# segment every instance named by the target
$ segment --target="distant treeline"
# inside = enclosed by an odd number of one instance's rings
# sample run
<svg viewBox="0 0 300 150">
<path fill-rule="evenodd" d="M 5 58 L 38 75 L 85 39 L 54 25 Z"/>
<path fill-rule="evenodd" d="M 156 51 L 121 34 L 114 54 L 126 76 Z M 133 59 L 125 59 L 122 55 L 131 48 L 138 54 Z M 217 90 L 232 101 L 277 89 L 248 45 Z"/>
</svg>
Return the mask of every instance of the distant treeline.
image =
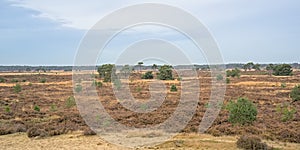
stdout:
<svg viewBox="0 0 300 150">
<path fill-rule="evenodd" d="M 97 70 L 97 68 L 98 66 L 88 66 L 72 67 L 74 66 L 0 66 L 0 72 L 39 72 L 58 71 L 72 71 L 73 67 L 76 70 Z M 184 65 L 172 66 L 175 67 L 177 69 L 187 69 L 192 67 L 196 68 L 200 70 L 209 70 L 209 65 L 198 65 L 196 64 L 192 66 L 188 65 Z M 232 64 L 227 64 L 225 65 L 226 69 L 243 68 L 245 64 L 241 63 L 230 63 Z M 147 66 L 147 65 L 140 66 L 137 65 L 133 66 L 134 71 L 135 70 L 143 69 L 141 70 L 149 70 L 153 69 L 153 66 L 151 65 Z M 291 63 L 293 64 L 289 64 L 295 69 L 300 69 L 300 64 L 296 63 Z M 260 64 L 260 68 L 264 68 L 269 64 Z M 117 66 L 117 68 L 121 68 L 124 66 Z M 158 67 L 160 66 L 158 65 L 157 65 Z"/>
</svg>

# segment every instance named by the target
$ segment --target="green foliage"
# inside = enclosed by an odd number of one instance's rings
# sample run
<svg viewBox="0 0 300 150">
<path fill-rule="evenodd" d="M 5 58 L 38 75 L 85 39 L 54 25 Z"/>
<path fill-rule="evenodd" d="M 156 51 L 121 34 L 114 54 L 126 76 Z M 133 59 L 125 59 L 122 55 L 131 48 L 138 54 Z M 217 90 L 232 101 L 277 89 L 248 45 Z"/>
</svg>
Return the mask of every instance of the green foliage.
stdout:
<svg viewBox="0 0 300 150">
<path fill-rule="evenodd" d="M 178 76 L 177 81 L 182 81 L 182 79 L 183 78 L 179 77 Z"/>
<path fill-rule="evenodd" d="M 238 77 L 239 79 L 241 71 L 239 69 L 235 68 L 234 70 L 228 70 L 226 71 L 227 77 Z"/>
<path fill-rule="evenodd" d="M 241 125 L 250 124 L 254 121 L 256 120 L 257 113 L 257 109 L 255 105 L 252 102 L 245 98 L 240 98 L 236 101 L 238 102 L 230 101 L 229 104 L 227 104 L 226 108 L 229 112 L 229 122 L 233 123 L 234 124 L 239 124 Z"/>
<path fill-rule="evenodd" d="M 281 88 L 286 88 L 287 87 L 286 83 L 281 83 Z"/>
<path fill-rule="evenodd" d="M 142 89 L 139 85 L 136 89 L 136 92 L 140 93 Z"/>
<path fill-rule="evenodd" d="M 115 79 L 113 80 L 114 88 L 115 86 L 118 90 L 121 89 L 122 85 L 121 81 L 119 79 Z"/>
<path fill-rule="evenodd" d="M 251 69 L 254 65 L 254 63 L 253 62 L 249 62 L 249 63 L 243 65 L 243 68 L 245 71 L 250 70 L 251 70 Z"/>
<path fill-rule="evenodd" d="M 294 102 L 297 101 L 299 101 L 300 99 L 300 85 L 296 85 L 292 90 L 290 93 L 290 96 Z"/>
<path fill-rule="evenodd" d="M 114 67 L 116 67 L 112 64 L 105 64 L 103 65 L 99 67 L 98 66 L 98 71 L 100 78 L 103 78 L 103 81 L 106 82 L 111 82 L 111 77 L 114 76 L 115 76 L 115 71 Z"/>
<path fill-rule="evenodd" d="M 128 77 L 133 70 L 134 70 L 133 67 L 132 67 L 128 65 L 124 65 L 124 67 L 121 67 L 123 68 L 119 71 L 126 77 Z"/>
<path fill-rule="evenodd" d="M 142 77 L 142 79 L 153 79 L 154 78 L 152 72 L 153 71 L 149 71 L 145 73 Z"/>
<path fill-rule="evenodd" d="M 75 86 L 75 92 L 78 93 L 82 91 L 82 85 L 78 84 Z"/>
<path fill-rule="evenodd" d="M 28 86 L 32 86 L 32 85 L 31 81 L 28 85 Z"/>
<path fill-rule="evenodd" d="M 40 112 L 40 107 L 37 105 L 35 105 L 33 109 L 38 112 Z"/>
<path fill-rule="evenodd" d="M 281 65 L 276 65 L 273 69 L 273 75 L 278 76 L 288 76 L 292 75 L 293 70 L 292 69 L 291 65 L 287 64 L 279 64 Z"/>
<path fill-rule="evenodd" d="M 95 79 L 92 84 L 92 86 L 96 86 L 100 88 L 103 86 L 103 83 L 99 81 L 98 83 Z"/>
<path fill-rule="evenodd" d="M 171 85 L 170 91 L 172 92 L 176 92 L 177 90 L 177 89 L 176 85 L 172 84 L 174 85 Z"/>
<path fill-rule="evenodd" d="M 17 85 L 13 86 L 14 92 L 17 93 L 21 92 L 22 89 L 20 84 L 15 84 Z"/>
<path fill-rule="evenodd" d="M 294 108 L 288 104 L 286 102 L 285 104 L 277 106 L 276 111 L 281 114 L 281 121 L 285 122 L 293 119 L 294 117 L 294 115 L 296 112 L 295 108 Z"/>
<path fill-rule="evenodd" d="M 16 79 L 12 79 L 11 82 L 15 83 L 20 82 Z"/>
<path fill-rule="evenodd" d="M 252 67 L 252 69 L 256 69 L 254 70 L 259 71 L 262 70 L 260 68 L 260 64 L 254 64 Z"/>
<path fill-rule="evenodd" d="M 174 80 L 172 72 L 172 66 L 168 65 L 164 65 L 159 68 L 158 79 L 163 80 Z"/>
<path fill-rule="evenodd" d="M 10 113 L 11 112 L 11 108 L 9 106 L 5 106 L 4 109 L 4 110 L 6 113 Z"/>
<path fill-rule="evenodd" d="M 65 102 L 66 107 L 69 108 L 73 107 L 77 104 L 76 103 L 74 96 L 72 96 L 68 97 L 68 98 Z"/>
<path fill-rule="evenodd" d="M 55 104 L 51 104 L 50 109 L 50 111 L 54 112 L 57 111 L 57 106 Z"/>
<path fill-rule="evenodd" d="M 40 79 L 40 83 L 46 83 L 47 80 L 45 78 L 41 78 L 43 79 Z"/>
<path fill-rule="evenodd" d="M 218 74 L 216 78 L 217 78 L 218 81 L 220 81 L 224 79 L 224 77 L 220 74 Z"/>
<path fill-rule="evenodd" d="M 230 79 L 228 78 L 226 78 L 226 83 L 229 84 L 230 83 Z"/>
<path fill-rule="evenodd" d="M 6 80 L 4 78 L 0 77 L 0 83 L 4 83 Z"/>
<path fill-rule="evenodd" d="M 152 67 L 153 70 L 155 70 L 159 67 L 155 64 L 153 64 Z"/>
</svg>

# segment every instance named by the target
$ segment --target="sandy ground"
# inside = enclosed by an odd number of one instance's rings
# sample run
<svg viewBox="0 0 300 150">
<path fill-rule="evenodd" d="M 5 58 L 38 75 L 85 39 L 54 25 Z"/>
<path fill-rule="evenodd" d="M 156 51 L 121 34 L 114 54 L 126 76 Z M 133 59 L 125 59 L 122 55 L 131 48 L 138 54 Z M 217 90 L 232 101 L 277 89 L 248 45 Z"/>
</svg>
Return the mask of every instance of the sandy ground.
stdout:
<svg viewBox="0 0 300 150">
<path fill-rule="evenodd" d="M 39 138 L 31 139 L 27 137 L 25 133 L 19 133 L 8 135 L 0 136 L 0 150 L 27 150 L 36 149 L 59 150 L 63 149 L 72 150 L 89 150 L 93 149 L 108 150 L 129 150 L 131 149 L 107 143 L 98 136 L 84 136 L 79 132 L 75 132 L 69 134 L 46 138 Z M 197 149 L 202 150 L 219 149 L 230 150 L 237 149 L 235 143 L 238 138 L 234 136 L 214 137 L 210 135 L 202 134 L 181 134 L 163 144 L 156 146 L 147 147 L 131 148 L 132 149 L 140 149 L 138 150 L 147 149 L 160 149 L 173 150 L 177 149 L 188 150 L 192 150 Z M 277 142 L 271 141 L 266 141 L 269 145 L 277 148 L 289 150 L 295 150 L 300 149 L 300 144 L 288 143 Z"/>
</svg>

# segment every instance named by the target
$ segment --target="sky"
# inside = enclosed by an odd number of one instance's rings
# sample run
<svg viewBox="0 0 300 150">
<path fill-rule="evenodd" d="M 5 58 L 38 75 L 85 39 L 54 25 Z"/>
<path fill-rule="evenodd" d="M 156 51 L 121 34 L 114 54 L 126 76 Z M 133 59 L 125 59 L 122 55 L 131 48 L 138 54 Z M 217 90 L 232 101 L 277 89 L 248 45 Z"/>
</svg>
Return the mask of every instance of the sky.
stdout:
<svg viewBox="0 0 300 150">
<path fill-rule="evenodd" d="M 208 29 L 218 44 L 221 53 L 225 63 L 243 63 L 251 61 L 259 63 L 289 63 L 300 62 L 300 0 L 280 0 L 276 1 L 272 0 L 253 0 L 249 1 L 233 0 L 137 0 L 116 0 L 112 1 L 96 0 L 88 0 L 84 1 L 74 0 L 0 0 L 0 65 L 72 65 L 80 43 L 90 28 L 105 16 L 121 8 L 135 4 L 148 3 L 157 3 L 168 4 L 182 9 L 190 13 L 202 22 Z M 99 62 L 104 63 L 113 62 L 116 58 L 125 44 L 129 45 L 138 40 L 136 37 L 151 38 L 158 37 L 180 45 L 186 45 L 186 51 L 191 57 L 193 63 L 205 63 L 204 56 L 193 52 L 189 42 L 179 34 L 163 27 L 151 26 L 133 28 L 114 39 L 106 49 L 104 56 L 99 57 Z"/>
</svg>

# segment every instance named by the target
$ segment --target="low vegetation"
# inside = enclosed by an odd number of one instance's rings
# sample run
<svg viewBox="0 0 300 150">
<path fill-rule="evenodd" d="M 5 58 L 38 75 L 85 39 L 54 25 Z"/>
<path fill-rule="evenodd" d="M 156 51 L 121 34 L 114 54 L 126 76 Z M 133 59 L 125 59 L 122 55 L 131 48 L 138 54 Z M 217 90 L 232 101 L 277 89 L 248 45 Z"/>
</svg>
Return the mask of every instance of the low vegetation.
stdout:
<svg viewBox="0 0 300 150">
<path fill-rule="evenodd" d="M 296 112 L 296 109 L 289 104 L 287 103 L 285 103 L 276 107 L 278 108 L 276 109 L 277 113 L 279 113 L 281 116 L 281 121 L 285 122 L 289 121 L 293 119 Z"/>
<path fill-rule="evenodd" d="M 266 143 L 263 143 L 259 137 L 252 135 L 242 135 L 238 140 L 236 144 L 239 149 L 250 150 L 266 150 L 270 149 Z"/>
<path fill-rule="evenodd" d="M 252 102 L 245 98 L 237 98 L 239 99 L 235 102 L 236 101 L 230 101 L 229 104 L 227 104 L 226 108 L 229 112 L 229 122 L 233 123 L 234 124 L 241 124 L 239 125 L 252 124 L 256 119 L 257 113 L 257 109 L 255 105 Z"/>
<path fill-rule="evenodd" d="M 176 85 L 172 84 L 174 85 L 171 85 L 170 91 L 172 92 L 176 92 L 177 90 L 177 89 Z"/>
<path fill-rule="evenodd" d="M 292 90 L 290 94 L 290 96 L 293 101 L 293 102 L 298 101 L 300 100 L 300 85 L 296 85 L 298 86 L 295 86 Z"/>
<path fill-rule="evenodd" d="M 237 77 L 239 78 L 241 74 L 241 71 L 238 69 L 236 68 L 232 70 L 228 70 L 226 71 L 227 77 L 234 77 L 232 78 Z"/>
<path fill-rule="evenodd" d="M 156 75 L 158 75 L 158 79 L 163 80 L 174 80 L 172 72 L 172 69 L 173 67 L 169 65 L 164 65 L 159 68 L 159 73 Z"/>
<path fill-rule="evenodd" d="M 22 89 L 21 85 L 19 84 L 17 84 L 14 86 L 13 87 L 15 93 L 20 93 Z"/>
<path fill-rule="evenodd" d="M 146 72 L 146 73 L 142 75 L 142 79 L 153 79 L 154 77 L 152 73 L 152 71 L 150 71 Z"/>
</svg>

